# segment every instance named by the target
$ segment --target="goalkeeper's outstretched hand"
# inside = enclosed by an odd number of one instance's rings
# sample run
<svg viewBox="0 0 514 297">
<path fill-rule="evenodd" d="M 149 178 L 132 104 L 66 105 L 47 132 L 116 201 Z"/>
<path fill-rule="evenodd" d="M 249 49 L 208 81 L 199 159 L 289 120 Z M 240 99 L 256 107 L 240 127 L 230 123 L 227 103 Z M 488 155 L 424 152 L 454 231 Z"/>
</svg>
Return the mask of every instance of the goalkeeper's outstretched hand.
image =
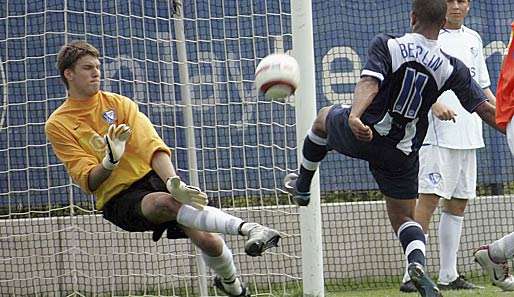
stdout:
<svg viewBox="0 0 514 297">
<path fill-rule="evenodd" d="M 181 181 L 179 176 L 174 176 L 167 179 L 166 185 L 168 190 L 173 197 L 173 198 L 182 203 L 190 205 L 194 207 L 199 210 L 201 210 L 208 204 L 208 200 L 207 195 L 198 188 L 193 186 L 190 186 Z"/>
<path fill-rule="evenodd" d="M 109 128 L 107 134 L 103 137 L 106 145 L 106 155 L 102 161 L 102 165 L 105 169 L 109 170 L 113 170 L 118 164 L 125 150 L 125 146 L 127 141 L 131 134 L 131 128 L 127 125 L 123 124 L 119 125 L 112 124 Z"/>
</svg>

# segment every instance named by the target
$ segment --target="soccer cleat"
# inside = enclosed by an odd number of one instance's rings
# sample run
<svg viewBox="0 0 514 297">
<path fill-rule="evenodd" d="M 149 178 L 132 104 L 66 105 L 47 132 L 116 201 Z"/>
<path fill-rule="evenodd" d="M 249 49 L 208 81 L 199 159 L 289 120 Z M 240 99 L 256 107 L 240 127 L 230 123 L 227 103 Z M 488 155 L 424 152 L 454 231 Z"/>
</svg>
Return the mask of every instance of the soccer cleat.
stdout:
<svg viewBox="0 0 514 297">
<path fill-rule="evenodd" d="M 466 280 L 464 276 L 460 275 L 455 280 L 447 284 L 443 284 L 439 283 L 437 284 L 440 289 L 443 290 L 453 290 L 480 289 L 484 287 L 481 287 L 477 286 L 470 282 Z"/>
<path fill-rule="evenodd" d="M 309 204 L 310 200 L 310 192 L 298 192 L 296 187 L 296 183 L 299 176 L 295 173 L 288 173 L 284 178 L 284 186 L 287 192 L 292 195 L 297 205 L 302 206 L 306 206 Z"/>
<path fill-rule="evenodd" d="M 228 295 L 226 296 L 233 297 L 249 297 L 251 296 L 248 288 L 241 281 L 241 287 L 242 291 L 241 294 L 237 295 L 232 294 L 225 289 L 223 285 L 222 279 L 218 276 L 217 275 L 214 279 L 214 283 L 215 287 L 224 293 Z"/>
<path fill-rule="evenodd" d="M 400 289 L 400 291 L 406 293 L 417 292 L 417 289 L 414 284 L 411 280 L 409 280 L 406 282 L 401 284 Z"/>
<path fill-rule="evenodd" d="M 500 288 L 504 291 L 514 291 L 514 280 L 513 276 L 509 272 L 509 268 L 507 263 L 505 262 L 498 263 L 491 259 L 489 252 L 489 245 L 483 245 L 473 253 L 476 262 L 488 273 L 493 284 L 494 285 Z"/>
<path fill-rule="evenodd" d="M 278 231 L 258 224 L 248 231 L 248 237 L 249 238 L 245 244 L 245 251 L 248 255 L 253 257 L 262 255 L 264 251 L 272 247 L 277 247 L 279 241 L 281 237 Z"/>
<path fill-rule="evenodd" d="M 420 263 L 413 262 L 408 265 L 408 273 L 411 279 L 421 296 L 426 297 L 443 297 L 436 285 L 424 271 L 423 267 Z"/>
</svg>

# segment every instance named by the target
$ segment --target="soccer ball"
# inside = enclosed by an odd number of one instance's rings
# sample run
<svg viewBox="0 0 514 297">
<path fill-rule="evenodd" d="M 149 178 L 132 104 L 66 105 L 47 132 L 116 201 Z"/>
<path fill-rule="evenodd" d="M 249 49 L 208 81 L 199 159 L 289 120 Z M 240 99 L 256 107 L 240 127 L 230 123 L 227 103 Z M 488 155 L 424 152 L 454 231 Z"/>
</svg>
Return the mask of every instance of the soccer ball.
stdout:
<svg viewBox="0 0 514 297">
<path fill-rule="evenodd" d="M 280 99 L 292 95 L 295 91 L 298 85 L 300 79 L 299 66 L 297 62 L 293 57 L 286 54 L 278 53 L 266 56 L 258 65 L 255 72 L 255 84 L 258 91 L 264 94 L 267 99 Z"/>
</svg>

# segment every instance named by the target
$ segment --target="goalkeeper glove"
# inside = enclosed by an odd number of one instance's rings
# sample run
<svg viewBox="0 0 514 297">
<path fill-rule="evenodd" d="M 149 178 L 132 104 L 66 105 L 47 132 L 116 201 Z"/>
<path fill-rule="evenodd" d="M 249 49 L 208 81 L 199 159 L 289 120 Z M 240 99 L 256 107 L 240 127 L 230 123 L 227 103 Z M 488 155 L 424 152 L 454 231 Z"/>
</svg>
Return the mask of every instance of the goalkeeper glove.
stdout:
<svg viewBox="0 0 514 297">
<path fill-rule="evenodd" d="M 167 188 L 173 198 L 181 203 L 190 205 L 199 210 L 202 210 L 208 203 L 208 199 L 206 194 L 202 192 L 199 188 L 192 186 L 187 185 L 183 182 L 182 182 L 178 176 L 175 176 L 168 178 L 166 184 Z"/>
<path fill-rule="evenodd" d="M 125 148 L 126 142 L 131 134 L 131 128 L 124 124 L 118 125 L 112 124 L 109 128 L 107 134 L 103 137 L 106 145 L 106 155 L 102 161 L 102 165 L 105 169 L 109 170 L 113 170 L 118 164 L 124 152 Z"/>
</svg>

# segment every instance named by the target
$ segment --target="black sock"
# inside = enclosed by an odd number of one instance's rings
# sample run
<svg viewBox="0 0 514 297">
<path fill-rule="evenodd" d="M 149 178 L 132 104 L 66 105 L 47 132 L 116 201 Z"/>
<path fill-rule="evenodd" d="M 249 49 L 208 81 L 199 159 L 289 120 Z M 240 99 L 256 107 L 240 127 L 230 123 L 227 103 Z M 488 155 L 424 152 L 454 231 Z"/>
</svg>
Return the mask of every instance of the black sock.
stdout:
<svg viewBox="0 0 514 297">
<path fill-rule="evenodd" d="M 310 130 L 305 138 L 302 151 L 303 157 L 303 162 L 300 167 L 299 177 L 297 181 L 296 186 L 298 192 L 310 192 L 310 185 L 313 177 L 317 169 L 318 164 L 326 155 L 328 151 L 326 144 L 327 140 L 314 134 L 311 130 Z M 309 164 L 306 166 L 304 165 Z"/>
<path fill-rule="evenodd" d="M 411 221 L 405 223 L 400 226 L 398 236 L 403 248 L 404 252 L 405 252 L 409 249 L 409 245 L 413 245 L 410 247 L 411 251 L 406 255 L 409 263 L 416 262 L 424 266 L 426 262 L 424 252 L 420 249 L 423 248 L 424 250 L 426 242 L 424 233 L 421 227 L 418 223 Z M 422 241 L 422 244 L 418 243 Z"/>
<path fill-rule="evenodd" d="M 415 250 L 411 251 L 407 257 L 408 261 L 408 263 L 411 263 L 416 262 L 422 265 L 423 266 L 425 266 L 425 257 L 422 251 L 418 249 L 413 249 Z"/>
</svg>

